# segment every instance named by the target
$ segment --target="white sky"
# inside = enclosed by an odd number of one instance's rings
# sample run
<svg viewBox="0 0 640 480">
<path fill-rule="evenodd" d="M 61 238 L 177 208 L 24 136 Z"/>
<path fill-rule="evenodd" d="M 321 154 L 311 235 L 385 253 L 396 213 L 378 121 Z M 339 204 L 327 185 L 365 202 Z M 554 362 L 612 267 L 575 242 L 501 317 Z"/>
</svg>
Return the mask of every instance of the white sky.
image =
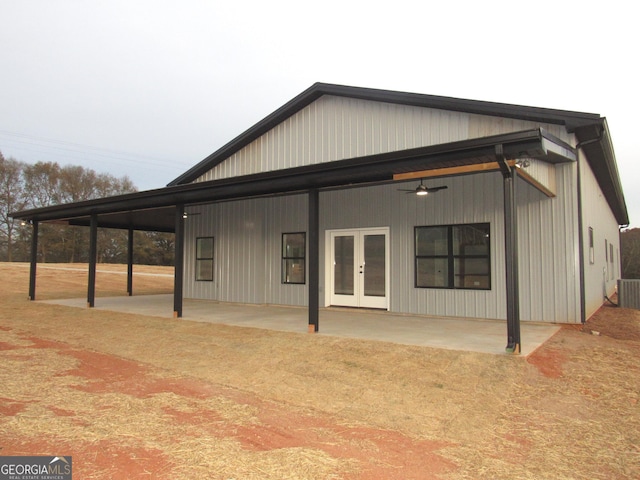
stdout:
<svg viewBox="0 0 640 480">
<path fill-rule="evenodd" d="M 78 165 L 119 176 L 128 175 L 140 190 L 162 187 L 314 83 L 322 82 L 597 113 L 608 118 L 632 226 L 640 226 L 640 191 L 635 182 L 640 176 L 640 137 L 636 118 L 640 112 L 638 50 L 640 37 L 634 3 L 627 1 L 458 1 L 397 0 L 392 2 L 329 0 L 318 2 L 291 1 L 193 0 L 0 0 L 0 150 L 4 156 L 31 163 L 47 161 Z"/>
</svg>

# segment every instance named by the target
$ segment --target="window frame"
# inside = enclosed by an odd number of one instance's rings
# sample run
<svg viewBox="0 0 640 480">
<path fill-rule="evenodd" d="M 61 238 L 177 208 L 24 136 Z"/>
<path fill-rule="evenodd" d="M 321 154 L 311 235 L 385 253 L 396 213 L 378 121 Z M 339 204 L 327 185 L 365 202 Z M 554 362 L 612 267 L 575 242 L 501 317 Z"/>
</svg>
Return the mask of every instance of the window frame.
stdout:
<svg viewBox="0 0 640 480">
<path fill-rule="evenodd" d="M 609 242 L 609 254 L 610 280 L 614 280 L 615 279 L 616 273 L 614 270 L 614 254 L 613 243 Z"/>
<path fill-rule="evenodd" d="M 476 222 L 478 223 L 459 224 L 414 226 L 414 288 L 487 291 L 492 290 L 491 237 L 491 227 L 490 222 Z M 467 254 L 455 253 L 454 236 L 454 229 L 462 227 L 476 227 L 485 229 L 488 236 L 487 254 Z M 474 286 L 456 285 L 456 276 L 461 276 L 455 272 L 456 263 L 467 259 L 480 259 L 486 261 L 486 274 L 477 275 L 487 278 L 487 286 L 475 287 Z M 446 253 L 434 254 L 418 254 L 418 234 L 421 229 L 432 229 L 446 229 L 447 234 L 446 243 L 447 241 Z M 420 261 L 425 259 L 446 260 L 447 266 L 447 273 L 445 285 L 423 285 L 419 284 L 419 265 Z"/>
<path fill-rule="evenodd" d="M 202 237 L 196 237 L 195 252 L 195 271 L 194 273 L 195 281 L 200 282 L 213 282 L 215 277 L 214 273 L 215 271 L 214 265 L 215 265 L 214 259 L 215 255 L 215 241 L 214 236 L 204 236 Z M 211 256 L 203 257 L 199 256 L 199 250 L 200 252 L 199 243 L 204 240 L 211 240 Z M 200 274 L 201 270 L 200 266 L 200 262 L 205 261 L 211 261 L 211 273 L 210 278 L 200 278 Z"/>
<path fill-rule="evenodd" d="M 306 232 L 300 231 L 295 232 L 283 232 L 281 236 L 281 283 L 288 285 L 306 285 L 306 257 L 307 253 Z M 298 255 L 286 255 L 285 238 L 290 235 L 301 235 L 302 237 L 303 252 L 302 256 Z M 297 259 L 302 266 L 302 281 L 290 281 L 287 276 L 288 270 L 287 268 L 288 262 Z"/>
</svg>

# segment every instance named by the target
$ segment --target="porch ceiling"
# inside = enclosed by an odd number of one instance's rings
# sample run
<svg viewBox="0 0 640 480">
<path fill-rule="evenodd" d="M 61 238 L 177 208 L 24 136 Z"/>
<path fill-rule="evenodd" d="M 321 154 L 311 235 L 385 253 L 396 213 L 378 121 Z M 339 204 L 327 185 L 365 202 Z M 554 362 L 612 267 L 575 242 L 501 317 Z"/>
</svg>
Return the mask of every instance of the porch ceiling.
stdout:
<svg viewBox="0 0 640 480">
<path fill-rule="evenodd" d="M 502 145 L 507 159 L 515 159 L 524 156 L 541 159 L 553 163 L 575 160 L 575 151 L 569 146 L 540 129 L 519 132 L 381 154 L 227 179 L 167 187 L 160 189 L 69 204 L 10 213 L 13 218 L 30 221 L 63 223 L 73 225 L 89 225 L 91 216 L 96 214 L 99 227 L 173 232 L 175 227 L 175 205 L 184 206 L 237 199 L 305 192 L 311 190 L 381 183 L 393 181 L 395 175 L 411 172 L 484 164 L 495 160 L 495 145 Z"/>
</svg>

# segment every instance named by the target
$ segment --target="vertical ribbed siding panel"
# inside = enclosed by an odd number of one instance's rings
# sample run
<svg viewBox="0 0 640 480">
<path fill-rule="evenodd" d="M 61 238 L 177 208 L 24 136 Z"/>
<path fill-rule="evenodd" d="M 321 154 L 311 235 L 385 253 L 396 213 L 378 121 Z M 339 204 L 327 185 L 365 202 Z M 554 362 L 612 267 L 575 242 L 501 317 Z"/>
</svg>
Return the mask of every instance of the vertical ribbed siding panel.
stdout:
<svg viewBox="0 0 640 480">
<path fill-rule="evenodd" d="M 218 238 L 217 237 L 217 228 L 215 214 L 215 206 L 200 206 L 196 207 L 192 206 L 185 208 L 189 216 L 185 220 L 185 256 L 184 279 L 184 288 L 183 293 L 186 298 L 211 299 L 216 299 L 216 287 L 219 279 L 218 258 L 216 254 Z M 196 238 L 201 237 L 210 237 L 214 236 L 214 282 L 208 282 L 196 281 L 195 276 Z"/>
<path fill-rule="evenodd" d="M 249 200 L 186 208 L 190 214 L 186 222 L 185 298 L 193 298 L 245 303 L 299 305 L 307 305 L 307 285 L 282 285 L 281 280 L 281 237 L 284 232 L 307 232 L 307 195 L 296 195 L 254 200 Z M 196 237 L 214 236 L 214 282 L 195 282 L 195 251 Z"/>
<path fill-rule="evenodd" d="M 396 190 L 415 186 L 415 182 L 383 186 L 324 192 L 321 196 L 321 230 L 390 226 L 390 261 L 391 311 L 398 312 L 441 316 L 466 316 L 482 318 L 505 318 L 504 269 L 504 232 L 502 216 L 501 178 L 500 174 L 483 174 L 454 178 L 431 180 L 429 184 L 448 185 L 450 189 L 422 198 Z M 487 222 L 491 223 L 492 287 L 489 291 L 430 289 L 414 288 L 414 227 L 419 226 Z M 326 249 L 324 241 L 322 246 L 323 256 Z M 351 205 L 346 210 L 343 205 Z"/>
<path fill-rule="evenodd" d="M 283 284 L 281 280 L 282 270 L 281 259 L 282 243 L 282 233 L 306 232 L 308 236 L 307 219 L 307 195 L 294 195 L 265 199 L 265 245 L 264 249 L 265 269 L 265 303 L 274 304 L 305 306 L 308 301 L 308 289 L 306 285 Z"/>
<path fill-rule="evenodd" d="M 198 181 L 211 180 L 339 160 L 361 156 L 445 143 L 449 142 L 534 128 L 541 126 L 566 142 L 571 139 L 561 126 L 424 108 L 328 96 L 324 96 L 285 120 L 261 137 L 234 154 L 210 171 L 200 177 Z"/>
<path fill-rule="evenodd" d="M 259 200 L 249 200 L 245 201 L 216 204 L 219 222 L 218 234 L 216 238 L 216 245 L 219 269 L 218 300 L 231 302 L 254 303 L 264 303 L 264 279 L 265 271 L 263 254 L 264 243 L 263 220 L 263 206 Z"/>
<path fill-rule="evenodd" d="M 577 218 L 575 165 L 570 164 L 557 167 L 558 196 L 550 199 L 523 181 L 518 181 L 518 218 L 520 267 L 521 319 L 528 320 L 564 323 L 579 323 L 579 273 L 577 269 L 578 248 L 577 237 Z"/>
<path fill-rule="evenodd" d="M 601 191 L 594 174 L 585 158 L 580 155 L 581 170 L 583 213 L 585 279 L 586 313 L 587 318 L 593 314 L 603 304 L 605 291 L 608 297 L 614 293 L 619 273 L 619 264 L 614 266 L 614 271 L 610 273 L 610 264 L 607 260 L 608 251 L 605 255 L 605 243 L 614 245 L 614 252 L 618 252 L 620 247 L 619 238 L 619 230 L 617 222 L 605 198 Z M 588 230 L 590 226 L 593 230 L 594 244 L 594 261 L 592 264 L 589 259 Z M 615 258 L 619 263 L 619 255 L 615 253 Z"/>
<path fill-rule="evenodd" d="M 427 181 L 427 185 L 448 185 L 449 189 L 423 198 L 401 192 L 397 188 L 414 188 L 415 182 L 323 192 L 321 196 L 321 230 L 390 226 L 390 311 L 440 316 L 457 316 L 504 319 L 506 314 L 502 178 L 499 172 Z M 186 223 L 185 297 L 204 298 L 235 302 L 306 305 L 308 300 L 307 285 L 282 285 L 281 280 L 281 235 L 285 232 L 307 231 L 307 195 L 296 195 L 186 208 L 191 214 Z M 522 320 L 575 322 L 579 315 L 575 233 L 575 195 L 548 198 L 524 182 L 518 181 L 518 196 L 521 308 Z M 431 289 L 414 288 L 414 226 L 489 222 L 491 226 L 491 291 Z M 195 237 L 215 236 L 215 282 L 194 282 Z M 575 189 L 575 173 L 572 164 L 559 168 L 558 186 L 569 193 Z M 321 301 L 324 297 L 325 255 L 324 236 L 321 236 Z"/>
<path fill-rule="evenodd" d="M 199 178 L 198 181 L 211 180 L 345 159 L 402 149 L 466 139 L 468 135 L 468 115 L 463 113 L 445 112 L 430 109 L 335 97 L 325 96 L 288 118 L 258 139 L 251 143 Z"/>
</svg>

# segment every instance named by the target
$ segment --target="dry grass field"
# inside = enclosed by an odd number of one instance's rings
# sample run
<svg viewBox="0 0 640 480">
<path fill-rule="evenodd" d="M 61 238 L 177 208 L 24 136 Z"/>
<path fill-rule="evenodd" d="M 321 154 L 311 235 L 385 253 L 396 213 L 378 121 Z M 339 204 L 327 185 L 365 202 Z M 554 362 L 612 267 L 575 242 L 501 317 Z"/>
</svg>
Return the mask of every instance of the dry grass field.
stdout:
<svg viewBox="0 0 640 480">
<path fill-rule="evenodd" d="M 297 334 L 73 308 L 27 301 L 28 269 L 24 264 L 0 264 L 0 455 L 73 455 L 74 479 L 96 479 L 607 479 L 640 478 L 640 312 L 605 306 L 585 327 L 566 327 L 529 358 L 451 351 L 305 334 Z M 38 271 L 38 299 L 86 296 L 86 266 L 63 265 L 51 270 L 42 265 Z M 100 266 L 98 276 L 97 295 L 123 295 L 127 285 L 123 266 Z M 172 278 L 141 275 L 134 278 L 136 294 L 171 292 Z M 162 268 L 136 267 L 136 272 L 167 272 Z"/>
</svg>

